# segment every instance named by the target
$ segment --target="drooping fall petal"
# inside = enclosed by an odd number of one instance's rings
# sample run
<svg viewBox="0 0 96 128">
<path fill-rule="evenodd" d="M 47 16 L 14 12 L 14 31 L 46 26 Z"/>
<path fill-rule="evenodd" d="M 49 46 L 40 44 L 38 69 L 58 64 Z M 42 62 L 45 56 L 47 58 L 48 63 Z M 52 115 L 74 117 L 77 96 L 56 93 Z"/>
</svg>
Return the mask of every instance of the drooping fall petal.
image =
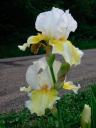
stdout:
<svg viewBox="0 0 96 128">
<path fill-rule="evenodd" d="M 68 42 L 64 43 L 64 50 L 63 55 L 65 59 L 65 61 L 71 65 L 76 65 L 80 64 L 82 56 L 83 56 L 83 52 L 80 50 L 78 50 L 80 49 L 75 47 L 75 45 L 74 47 L 70 41 L 66 41 Z"/>
<path fill-rule="evenodd" d="M 25 51 L 27 47 L 28 47 L 30 46 L 26 43 L 22 44 L 24 45 L 18 45 L 18 47 L 21 51 Z"/>
<path fill-rule="evenodd" d="M 80 85 L 77 86 L 73 84 L 74 83 L 70 81 L 68 82 L 64 82 L 63 88 L 66 90 L 71 90 L 75 93 L 77 94 L 79 89 L 80 89 Z"/>
<path fill-rule="evenodd" d="M 61 44 L 59 42 L 58 45 L 60 45 L 60 48 L 62 45 L 62 49 L 57 50 L 59 49 L 57 49 L 57 43 L 56 45 L 54 44 L 55 45 L 51 44 L 53 45 L 53 49 L 52 52 L 55 53 L 60 54 L 64 57 L 65 61 L 71 65 L 72 67 L 72 65 L 76 65 L 80 64 L 82 56 L 83 56 L 83 52 L 74 46 L 72 44 L 70 41 L 67 40 Z"/>
<path fill-rule="evenodd" d="M 25 43 L 22 45 L 18 45 L 18 48 L 23 51 L 25 51 L 27 47 L 30 47 L 30 45 L 34 44 L 32 45 L 40 43 L 40 41 L 44 40 L 45 41 L 49 40 L 48 39 L 45 35 L 41 34 L 37 34 L 36 36 L 31 36 L 27 39 L 27 43 Z"/>
<path fill-rule="evenodd" d="M 58 94 L 56 90 L 53 89 L 49 90 L 48 88 L 44 88 L 46 89 L 36 90 L 32 91 L 32 94 L 29 101 L 26 102 L 26 106 L 30 111 L 32 114 L 35 113 L 39 116 L 41 116 L 45 114 L 45 109 L 50 108 L 48 109 L 52 109 L 54 104 L 56 103 L 56 99 L 57 100 L 60 98 L 56 95 Z"/>
<path fill-rule="evenodd" d="M 27 41 L 28 44 L 36 44 L 43 40 L 47 41 L 47 37 L 45 35 L 38 33 L 40 34 L 38 34 L 35 36 L 30 36 Z"/>
</svg>

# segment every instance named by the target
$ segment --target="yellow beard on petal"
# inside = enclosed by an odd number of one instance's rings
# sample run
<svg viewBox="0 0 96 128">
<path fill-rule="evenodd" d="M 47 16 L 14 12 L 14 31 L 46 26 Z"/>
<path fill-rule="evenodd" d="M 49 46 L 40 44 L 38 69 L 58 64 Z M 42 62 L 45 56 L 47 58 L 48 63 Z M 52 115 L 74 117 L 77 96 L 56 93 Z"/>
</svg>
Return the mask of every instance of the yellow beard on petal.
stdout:
<svg viewBox="0 0 96 128">
<path fill-rule="evenodd" d="M 63 47 L 64 43 L 66 43 L 66 38 L 64 37 L 62 37 L 58 39 L 53 38 L 49 38 L 49 44 L 54 47 L 57 52 L 60 53 L 58 52 L 63 52 L 64 48 Z"/>
<path fill-rule="evenodd" d="M 61 52 L 65 49 L 63 49 L 64 41 L 60 40 L 50 39 L 49 44 L 55 47 L 56 51 Z"/>
</svg>

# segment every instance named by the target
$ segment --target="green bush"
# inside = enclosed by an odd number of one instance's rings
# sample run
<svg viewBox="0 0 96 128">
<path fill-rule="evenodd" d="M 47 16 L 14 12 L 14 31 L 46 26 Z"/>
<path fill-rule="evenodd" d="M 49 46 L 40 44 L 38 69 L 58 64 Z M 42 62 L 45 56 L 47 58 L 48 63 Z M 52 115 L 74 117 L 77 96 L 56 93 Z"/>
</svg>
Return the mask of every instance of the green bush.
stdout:
<svg viewBox="0 0 96 128">
<path fill-rule="evenodd" d="M 64 0 L 16 0 L 14 1 L 11 0 L 7 1 L 0 1 L 0 6 L 1 4 L 0 11 L 1 15 L 0 16 L 1 21 L 0 23 L 0 27 L 1 33 L 0 40 L 1 44 L 2 42 L 6 44 L 10 42 L 13 43 L 21 42 L 23 41 L 25 42 L 27 37 L 31 34 L 37 33 L 34 27 L 35 20 L 38 14 L 43 11 L 46 11 L 52 8 L 53 6 L 58 7 L 65 10 L 66 9 L 70 9 L 70 11 L 75 19 L 77 20 L 78 24 L 78 28 L 77 32 L 81 38 L 86 38 L 90 36 L 93 39 L 95 39 L 96 35 L 96 26 L 95 22 L 96 18 L 96 10 L 95 12 L 96 6 L 96 1 L 94 0 L 83 0 L 82 2 L 79 0 L 70 1 Z M 5 39 L 6 37 L 6 41 Z"/>
<path fill-rule="evenodd" d="M 12 1 L 14 0 L 9 0 L 7 1 L 0 1 L 0 42 L 0 47 L 4 46 L 3 49 L 10 44 L 11 46 L 21 44 L 25 42 L 29 36 L 37 33 L 37 32 L 34 27 L 36 18 L 38 14 L 44 11 L 50 10 L 53 6 L 56 7 L 58 7 L 65 10 L 68 9 L 70 9 L 70 11 L 73 17 L 77 20 L 78 24 L 78 28 L 74 34 L 74 36 L 71 32 L 70 37 L 76 41 L 83 40 L 95 40 L 96 36 L 96 23 L 95 25 L 96 17 L 96 10 L 95 12 L 96 6 L 96 0 L 83 0 L 81 3 L 81 0 L 67 1 L 69 0 L 18 0 Z M 3 58 L 2 52 L 1 55 Z M 13 54 L 12 56 L 14 56 Z M 11 57 L 10 55 L 9 57 Z M 3 51 L 4 53 L 4 50 Z M 16 54 L 15 55 L 16 57 Z"/>
</svg>

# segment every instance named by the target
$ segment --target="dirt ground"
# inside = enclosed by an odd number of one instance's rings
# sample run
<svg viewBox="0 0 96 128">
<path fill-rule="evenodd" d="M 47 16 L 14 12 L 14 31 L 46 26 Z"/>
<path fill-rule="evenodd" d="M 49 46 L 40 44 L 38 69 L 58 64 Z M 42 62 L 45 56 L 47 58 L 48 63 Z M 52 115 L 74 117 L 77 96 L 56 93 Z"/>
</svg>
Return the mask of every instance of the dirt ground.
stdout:
<svg viewBox="0 0 96 128">
<path fill-rule="evenodd" d="M 25 75 L 27 69 L 29 65 L 31 65 L 33 61 L 43 56 L 38 55 L 40 56 L 36 56 L 20 57 L 4 59 L 0 59 L 0 113 L 12 111 L 16 111 L 20 110 L 24 106 L 24 102 L 27 98 L 27 96 L 25 94 L 25 93 L 19 91 L 21 86 L 26 86 Z M 92 83 L 96 83 L 96 49 L 92 49 L 94 50 L 85 50 L 84 53 L 85 53 L 83 58 L 82 59 L 82 63 L 78 66 L 72 69 L 68 75 L 68 80 L 75 81 L 73 82 L 77 82 L 79 81 L 81 85 L 81 87 L 83 87 L 87 85 Z"/>
</svg>

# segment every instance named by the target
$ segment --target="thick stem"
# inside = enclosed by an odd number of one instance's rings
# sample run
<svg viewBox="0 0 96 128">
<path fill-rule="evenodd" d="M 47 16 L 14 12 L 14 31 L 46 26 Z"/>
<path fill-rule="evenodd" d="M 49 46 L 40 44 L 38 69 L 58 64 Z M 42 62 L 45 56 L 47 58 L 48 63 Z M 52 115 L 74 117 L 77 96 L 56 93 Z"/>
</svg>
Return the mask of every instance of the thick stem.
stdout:
<svg viewBox="0 0 96 128">
<path fill-rule="evenodd" d="M 54 85 L 55 87 L 56 81 L 54 73 L 53 68 L 54 67 L 50 66 L 49 67 L 51 74 Z"/>
</svg>

